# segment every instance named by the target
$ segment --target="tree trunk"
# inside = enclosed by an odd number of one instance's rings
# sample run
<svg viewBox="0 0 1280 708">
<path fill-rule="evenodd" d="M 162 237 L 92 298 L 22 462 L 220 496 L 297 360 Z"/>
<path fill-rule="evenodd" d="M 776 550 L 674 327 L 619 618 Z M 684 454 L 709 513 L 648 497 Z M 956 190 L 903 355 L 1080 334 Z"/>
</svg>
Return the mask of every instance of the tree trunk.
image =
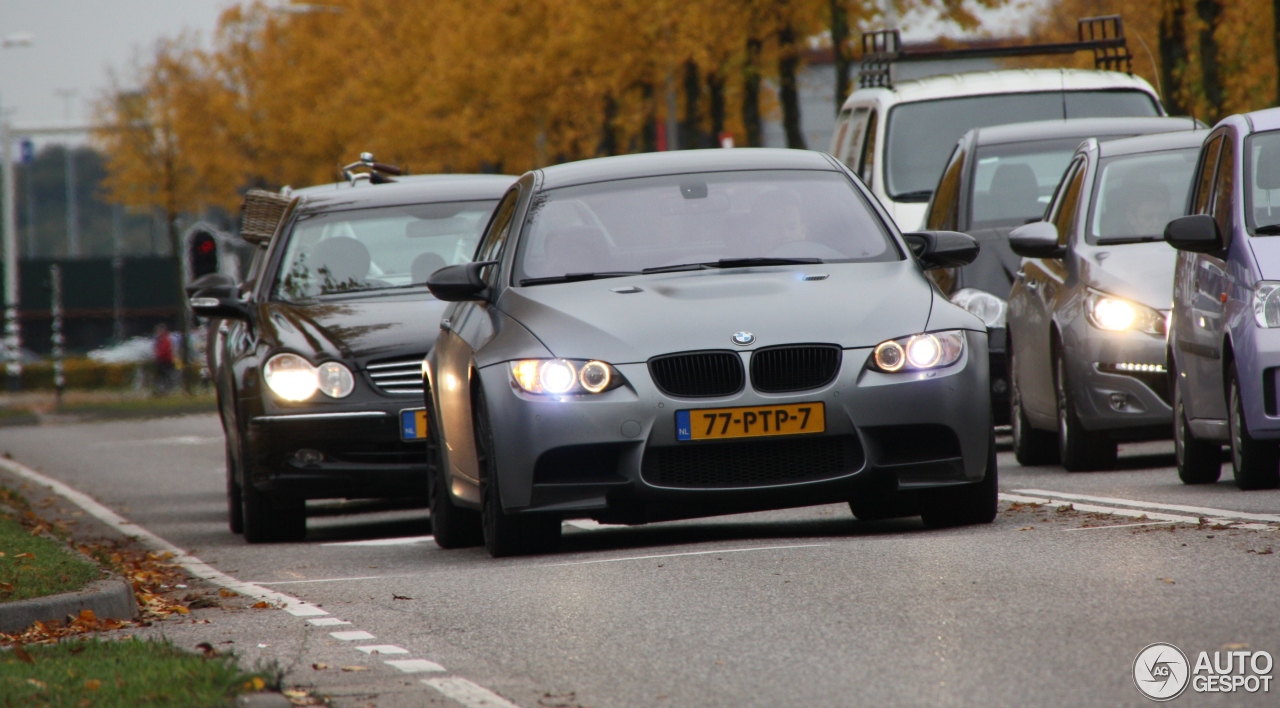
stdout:
<svg viewBox="0 0 1280 708">
<path fill-rule="evenodd" d="M 789 20 L 783 22 L 777 33 L 778 51 L 779 97 L 783 113 L 783 124 L 788 149 L 808 149 L 801 128 L 801 115 L 796 78 L 799 62 L 799 58 L 794 29 Z"/>
<path fill-rule="evenodd" d="M 617 102 L 612 95 L 605 99 L 602 119 L 600 140 L 597 147 L 597 156 L 610 156 L 618 154 L 617 138 L 613 123 L 616 118 L 617 110 Z"/>
<path fill-rule="evenodd" d="M 831 16 L 830 29 L 834 57 L 835 79 L 835 109 L 838 114 L 850 92 L 850 72 L 852 63 L 849 57 L 847 44 L 849 36 L 848 14 L 844 6 L 844 0 L 830 0 L 830 12 Z M 1273 0 L 1279 4 L 1280 0 Z"/>
<path fill-rule="evenodd" d="M 761 81 L 759 69 L 759 62 L 762 49 L 762 40 L 755 38 L 747 38 L 747 55 L 743 78 L 742 119 L 746 133 L 745 140 L 747 147 L 761 147 L 760 89 Z"/>
<path fill-rule="evenodd" d="M 1186 13 L 1185 0 L 1162 0 L 1161 17 L 1159 27 L 1158 48 L 1161 66 L 1162 98 L 1168 111 L 1174 115 L 1185 115 L 1189 112 L 1183 90 L 1183 77 L 1187 66 L 1188 58 L 1185 18 Z M 1280 7 L 1280 0 L 1275 1 Z"/>
<path fill-rule="evenodd" d="M 182 246 L 177 224 L 178 214 L 175 206 L 170 204 L 166 209 L 167 228 L 171 246 L 174 256 L 177 280 L 179 329 L 181 339 L 178 350 L 183 391 L 189 395 L 193 394 L 190 366 L 191 359 L 189 348 L 189 341 L 191 332 L 185 288 L 185 272 L 184 263 L 186 256 L 185 250 Z"/>
<path fill-rule="evenodd" d="M 706 81 L 709 97 L 710 134 L 708 140 L 708 147 L 719 147 L 720 135 L 724 132 L 726 112 L 724 89 L 724 82 L 719 73 L 713 71 L 708 73 Z"/>
<path fill-rule="evenodd" d="M 641 152 L 657 152 L 657 115 L 654 86 L 646 81 L 641 87 L 643 103 L 646 107 L 646 117 L 641 136 Z"/>
<path fill-rule="evenodd" d="M 1273 0 L 1273 34 L 1274 48 L 1277 65 L 1277 91 L 1275 101 L 1276 105 L 1280 105 L 1280 0 Z"/>
<path fill-rule="evenodd" d="M 1215 35 L 1223 10 L 1222 0 L 1195 0 L 1196 12 L 1204 24 L 1199 33 L 1199 45 L 1202 89 L 1209 106 L 1210 115 L 1207 122 L 1211 124 L 1216 123 L 1222 113 L 1223 93 L 1219 72 L 1218 45 Z"/>
<path fill-rule="evenodd" d="M 683 88 L 685 106 L 683 120 L 679 127 L 679 138 L 676 144 L 678 149 L 694 149 L 702 147 L 701 129 L 699 111 L 699 106 L 701 99 L 701 78 L 697 64 L 691 60 L 687 60 L 684 65 Z"/>
</svg>

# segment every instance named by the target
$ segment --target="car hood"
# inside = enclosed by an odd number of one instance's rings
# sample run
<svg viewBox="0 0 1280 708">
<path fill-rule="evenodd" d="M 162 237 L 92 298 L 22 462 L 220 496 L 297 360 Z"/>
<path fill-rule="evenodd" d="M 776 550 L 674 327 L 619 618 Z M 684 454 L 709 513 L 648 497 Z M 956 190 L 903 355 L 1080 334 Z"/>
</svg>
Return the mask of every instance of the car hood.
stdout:
<svg viewBox="0 0 1280 708">
<path fill-rule="evenodd" d="M 1171 308 L 1173 280 L 1177 251 L 1163 242 L 1150 242 L 1101 247 L 1092 250 L 1081 260 L 1081 277 L 1084 283 L 1096 289 L 1133 300 L 1158 310 L 1167 310 Z"/>
<path fill-rule="evenodd" d="M 1248 241 L 1253 252 L 1260 277 L 1267 280 L 1280 280 L 1280 236 L 1251 236 Z"/>
<path fill-rule="evenodd" d="M 362 364 L 371 360 L 424 354 L 431 348 L 439 331 L 439 321 L 446 304 L 422 292 L 354 298 L 346 300 L 303 303 L 272 302 L 266 305 L 266 317 L 262 327 L 262 336 L 273 343 L 275 348 L 293 351 L 316 360 L 331 358 Z"/>
<path fill-rule="evenodd" d="M 980 245 L 979 254 L 973 262 L 959 269 L 956 288 L 975 288 L 995 295 L 1003 299 L 1007 299 L 1011 290 L 1014 277 L 1020 266 L 1021 258 L 1013 252 L 1009 244 L 1009 234 L 1015 227 L 991 227 L 987 228 L 975 229 L 968 232 Z"/>
<path fill-rule="evenodd" d="M 810 342 L 834 343 L 846 348 L 873 346 L 884 340 L 922 331 L 929 319 L 932 289 L 914 261 L 715 270 L 648 275 L 506 289 L 497 306 L 527 328 L 557 357 L 599 359 L 616 364 L 641 362 L 660 354 L 701 349 L 753 349 L 783 344 Z M 757 339 L 747 347 L 735 347 L 730 336 L 743 331 L 753 333 Z M 640 288 L 640 292 L 620 293 L 629 288 Z M 804 279 L 824 275 L 825 279 Z"/>
</svg>

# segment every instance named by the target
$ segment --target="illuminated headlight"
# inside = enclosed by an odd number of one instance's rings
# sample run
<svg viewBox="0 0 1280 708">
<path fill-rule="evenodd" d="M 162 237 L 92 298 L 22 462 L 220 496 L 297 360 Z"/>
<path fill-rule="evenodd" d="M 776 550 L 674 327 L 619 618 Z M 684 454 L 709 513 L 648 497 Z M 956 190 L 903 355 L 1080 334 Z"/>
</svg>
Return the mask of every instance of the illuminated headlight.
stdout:
<svg viewBox="0 0 1280 708">
<path fill-rule="evenodd" d="M 1002 328 L 1006 326 L 1007 304 L 1005 300 L 986 292 L 972 288 L 963 288 L 952 295 L 951 302 L 980 318 L 989 328 Z"/>
<path fill-rule="evenodd" d="M 527 393 L 558 395 L 598 393 L 621 386 L 622 378 L 612 366 L 604 362 L 594 360 L 530 359 L 511 362 L 510 367 L 513 386 Z"/>
<path fill-rule="evenodd" d="M 1280 327 L 1280 281 L 1259 281 L 1255 286 L 1253 297 L 1253 310 L 1256 323 L 1261 327 L 1266 328 Z"/>
<path fill-rule="evenodd" d="M 269 359 L 264 367 L 264 378 L 271 391 L 286 401 L 303 401 L 309 399 L 319 390 L 331 398 L 342 398 L 351 394 L 354 388 L 354 378 L 348 367 L 336 362 L 327 362 L 319 367 L 314 367 L 303 357 L 290 353 L 281 353 Z"/>
<path fill-rule="evenodd" d="M 1165 335 L 1167 327 L 1167 317 L 1155 309 L 1124 299 L 1098 292 L 1090 292 L 1084 302 L 1088 321 L 1096 328 L 1111 331 L 1134 330 L 1156 335 Z"/>
<path fill-rule="evenodd" d="M 875 348 L 869 364 L 874 369 L 890 373 L 902 371 L 933 369 L 948 366 L 955 363 L 963 353 L 965 339 L 963 331 L 949 331 L 943 332 L 925 333 L 883 342 Z"/>
</svg>

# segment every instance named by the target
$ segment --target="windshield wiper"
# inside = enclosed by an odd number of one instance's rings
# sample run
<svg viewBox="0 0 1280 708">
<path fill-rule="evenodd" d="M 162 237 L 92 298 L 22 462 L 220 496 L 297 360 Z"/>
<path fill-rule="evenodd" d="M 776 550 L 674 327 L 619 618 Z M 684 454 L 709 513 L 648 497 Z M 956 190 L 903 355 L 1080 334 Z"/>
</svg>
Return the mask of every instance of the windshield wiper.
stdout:
<svg viewBox="0 0 1280 708">
<path fill-rule="evenodd" d="M 1116 245 L 1138 243 L 1154 242 L 1163 241 L 1162 236 L 1133 236 L 1129 237 L 1117 237 L 1097 238 L 1097 245 Z"/>
<path fill-rule="evenodd" d="M 714 267 L 710 264 L 706 263 L 686 263 L 684 264 L 677 264 L 653 267 L 649 267 L 642 269 L 641 273 L 646 274 L 702 270 Z"/>
<path fill-rule="evenodd" d="M 518 285 L 523 286 L 580 281 L 620 277 L 642 274 L 638 271 L 610 271 L 606 272 L 584 272 L 568 273 L 558 276 L 521 279 Z"/>
<path fill-rule="evenodd" d="M 1265 225 L 1259 226 L 1253 231 L 1257 234 L 1262 235 L 1275 235 L 1280 234 L 1280 224 L 1269 224 Z"/>
<path fill-rule="evenodd" d="M 917 190 L 901 194 L 892 195 L 892 199 L 896 201 L 909 202 L 927 202 L 932 196 L 933 190 Z"/>
<path fill-rule="evenodd" d="M 748 257 L 744 258 L 723 258 L 713 264 L 707 264 L 714 267 L 729 268 L 756 266 L 793 265 L 819 264 L 825 262 L 821 259 L 810 257 L 797 258 L 777 257 Z"/>
</svg>

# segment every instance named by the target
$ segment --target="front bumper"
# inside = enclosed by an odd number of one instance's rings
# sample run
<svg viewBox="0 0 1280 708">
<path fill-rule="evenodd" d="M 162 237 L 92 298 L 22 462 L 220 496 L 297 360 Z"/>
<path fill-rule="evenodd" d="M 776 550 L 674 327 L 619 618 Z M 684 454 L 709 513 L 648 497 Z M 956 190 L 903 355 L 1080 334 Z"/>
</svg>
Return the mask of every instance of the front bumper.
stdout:
<svg viewBox="0 0 1280 708">
<path fill-rule="evenodd" d="M 1242 405 L 1248 430 L 1251 436 L 1260 439 L 1280 439 L 1280 397 L 1277 390 L 1280 367 L 1280 328 L 1259 328 L 1252 320 L 1252 313 L 1247 313 L 1234 332 L 1233 345 L 1234 361 L 1240 381 Z"/>
<path fill-rule="evenodd" d="M 867 489 L 917 490 L 981 481 L 986 471 L 991 419 L 986 333 L 968 332 L 966 351 L 957 363 L 936 371 L 884 374 L 864 367 L 871 348 L 844 350 L 836 381 L 819 389 L 787 394 L 762 394 L 748 386 L 733 396 L 695 399 L 669 397 L 655 388 L 645 363 L 616 366 L 630 384 L 602 394 L 561 399 L 526 394 L 512 388 L 507 363 L 480 370 L 491 419 L 504 507 L 509 511 L 540 511 L 632 523 L 749 510 L 848 501 Z M 811 436 L 783 436 L 742 441 L 677 441 L 675 415 L 678 410 L 771 405 L 817 401 L 826 407 L 826 432 Z M 740 353 L 747 368 L 749 352 Z"/>
<path fill-rule="evenodd" d="M 1140 332 L 1124 331 L 1116 332 L 1097 329 L 1080 317 L 1065 328 L 1063 342 L 1065 361 L 1077 414 L 1086 430 L 1106 430 L 1117 440 L 1169 438 L 1172 434 L 1172 400 L 1168 384 L 1165 339 Z"/>
</svg>

